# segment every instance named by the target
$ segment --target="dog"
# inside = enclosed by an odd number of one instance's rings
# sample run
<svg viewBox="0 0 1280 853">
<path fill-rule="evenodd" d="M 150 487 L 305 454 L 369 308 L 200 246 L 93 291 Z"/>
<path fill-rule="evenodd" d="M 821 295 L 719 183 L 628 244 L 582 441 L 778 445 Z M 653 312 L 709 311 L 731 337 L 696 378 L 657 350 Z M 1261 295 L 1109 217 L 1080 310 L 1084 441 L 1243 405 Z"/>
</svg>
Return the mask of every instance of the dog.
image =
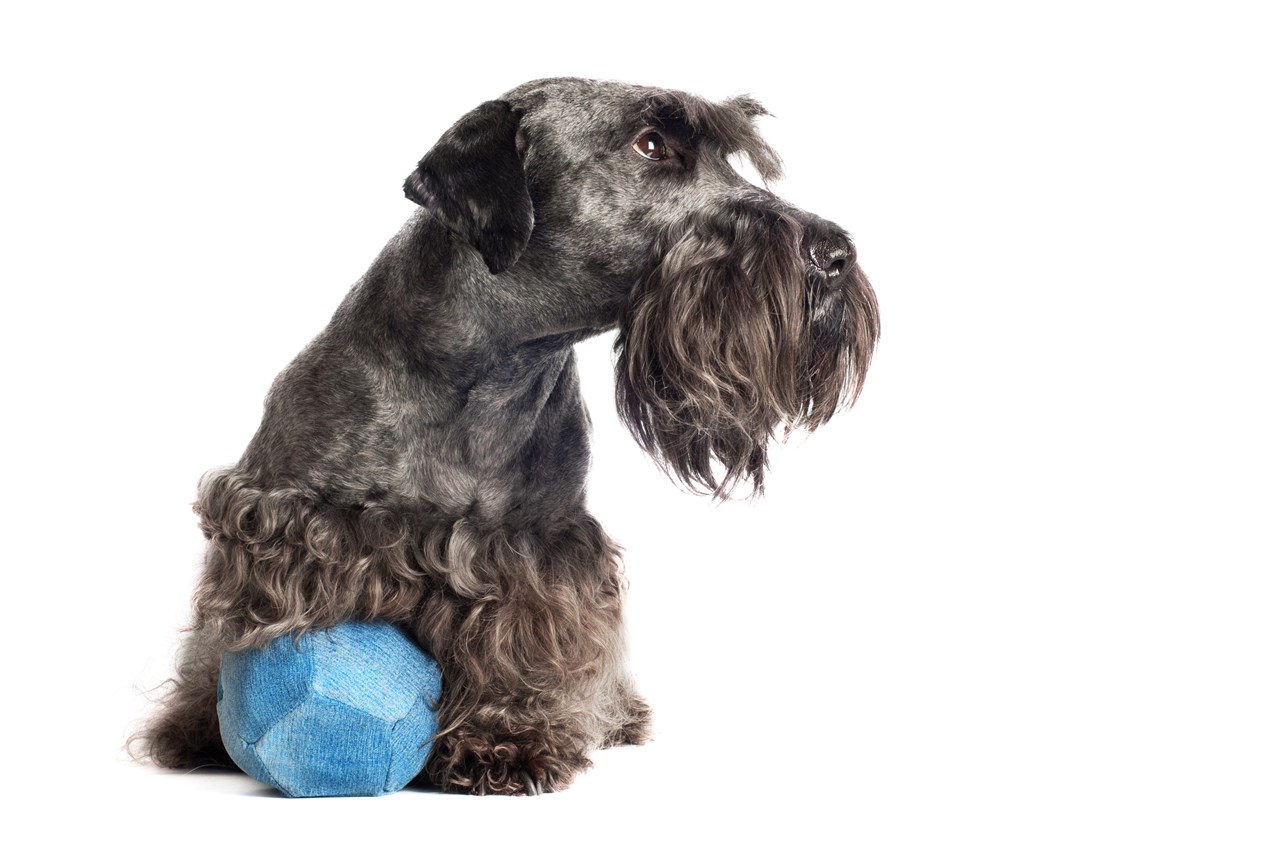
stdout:
<svg viewBox="0 0 1280 853">
<path fill-rule="evenodd" d="M 434 745 L 419 781 L 448 791 L 514 795 L 560 790 L 588 765 L 592 749 L 647 740 L 651 714 L 627 670 L 619 550 L 585 507 L 589 421 L 578 387 L 574 343 L 616 329 L 616 408 L 634 436 L 679 485 L 720 498 L 762 490 L 770 440 L 819 426 L 858 397 L 880 331 L 877 302 L 846 231 L 744 180 L 727 158 L 744 154 L 767 184 L 781 175 L 781 162 L 754 125 L 765 109 L 749 96 L 716 103 L 674 90 L 559 77 L 527 83 L 461 117 L 420 161 L 403 188 L 418 207 L 345 298 L 329 324 L 273 382 L 260 427 L 237 465 L 205 474 L 194 506 L 209 545 L 171 690 L 134 742 L 135 754 L 168 768 L 232 766 L 218 735 L 216 684 L 221 654 L 349 620 L 388 620 L 403 627 L 442 666 L 445 684 Z"/>
</svg>

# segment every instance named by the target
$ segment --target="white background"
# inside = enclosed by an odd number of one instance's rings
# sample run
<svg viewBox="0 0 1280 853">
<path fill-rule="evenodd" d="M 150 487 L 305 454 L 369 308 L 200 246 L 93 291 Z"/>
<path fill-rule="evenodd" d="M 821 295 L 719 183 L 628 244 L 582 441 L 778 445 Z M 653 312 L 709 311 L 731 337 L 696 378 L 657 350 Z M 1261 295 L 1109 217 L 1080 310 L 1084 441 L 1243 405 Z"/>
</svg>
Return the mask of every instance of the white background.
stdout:
<svg viewBox="0 0 1280 853">
<path fill-rule="evenodd" d="M 0 19 L 4 424 L 3 847 L 14 850 L 463 850 L 1274 851 L 1280 847 L 1280 562 L 1277 555 L 1278 194 L 1277 27 L 1258 8 L 1220 4 L 908 5 L 735 4 L 715 11 L 678 3 L 419 4 L 404 6 L 7 5 Z M 411 209 L 399 185 L 424 151 L 461 113 L 527 79 L 560 74 L 625 79 L 722 97 L 749 91 L 773 110 L 763 127 L 790 167 L 778 193 L 850 228 L 881 301 L 885 334 L 859 407 L 810 439 L 778 450 L 765 499 L 721 506 L 677 492 L 631 442 L 613 414 L 608 339 L 582 346 L 585 389 L 597 425 L 590 505 L 627 549 L 634 667 L 659 716 L 653 744 L 608 752 L 568 792 L 535 799 L 466 798 L 407 792 L 376 800 L 284 801 L 239 775 L 180 775 L 132 765 L 120 744 L 146 706 L 139 691 L 166 676 L 203 545 L 188 506 L 201 471 L 236 459 L 255 428 L 269 381 L 314 333 Z"/>
</svg>

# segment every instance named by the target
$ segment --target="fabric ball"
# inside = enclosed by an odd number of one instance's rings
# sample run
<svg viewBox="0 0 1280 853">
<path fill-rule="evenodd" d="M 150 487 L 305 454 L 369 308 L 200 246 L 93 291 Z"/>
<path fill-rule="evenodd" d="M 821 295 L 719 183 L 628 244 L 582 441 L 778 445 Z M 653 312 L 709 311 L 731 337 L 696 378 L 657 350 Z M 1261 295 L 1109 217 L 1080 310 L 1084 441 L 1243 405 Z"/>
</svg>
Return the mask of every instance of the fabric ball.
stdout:
<svg viewBox="0 0 1280 853">
<path fill-rule="evenodd" d="M 266 647 L 224 654 L 219 677 L 217 710 L 223 742 L 232 759 L 248 775 L 293 797 L 381 795 L 399 790 L 423 769 L 437 725 L 433 709 L 441 694 L 441 674 L 437 663 L 399 629 L 390 624 L 349 622 L 323 630 L 279 638 Z"/>
</svg>

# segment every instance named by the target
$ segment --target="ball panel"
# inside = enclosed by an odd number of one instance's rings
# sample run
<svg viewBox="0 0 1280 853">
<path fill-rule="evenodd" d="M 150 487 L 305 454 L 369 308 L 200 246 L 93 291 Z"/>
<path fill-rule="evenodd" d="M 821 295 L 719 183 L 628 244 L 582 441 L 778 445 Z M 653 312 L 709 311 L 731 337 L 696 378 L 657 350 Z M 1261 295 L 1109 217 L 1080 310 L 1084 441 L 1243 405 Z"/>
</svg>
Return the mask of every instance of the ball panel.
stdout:
<svg viewBox="0 0 1280 853">
<path fill-rule="evenodd" d="M 391 760 L 384 786 L 385 792 L 393 792 L 402 788 L 421 772 L 426 763 L 432 739 L 436 732 L 436 718 L 428 702 L 428 697 L 424 693 L 410 708 L 403 719 L 394 725 L 389 732 Z"/>
<path fill-rule="evenodd" d="M 232 734 L 249 743 L 255 743 L 270 726 L 301 704 L 309 695 L 312 676 L 311 635 L 304 635 L 295 642 L 293 637 L 280 637 L 263 649 L 250 649 L 223 655 L 219 677 L 220 700 L 219 705 L 220 724 L 225 714 Z"/>
<path fill-rule="evenodd" d="M 247 743 L 238 737 L 226 737 L 224 726 L 223 742 L 230 756 L 240 769 L 255 780 L 278 790 L 282 787 L 279 782 L 259 758 L 255 745 Z"/>
<path fill-rule="evenodd" d="M 322 696 L 313 696 L 265 732 L 255 745 L 257 757 L 275 780 L 279 789 L 290 797 L 355 796 L 383 794 L 391 754 L 390 725 L 361 711 Z"/>
<path fill-rule="evenodd" d="M 403 631 L 388 623 L 361 623 L 349 622 L 312 634 L 315 662 L 311 687 L 316 693 L 342 702 L 393 723 L 402 719 L 431 685 L 436 684 L 435 699 L 439 696 L 439 668 Z"/>
</svg>

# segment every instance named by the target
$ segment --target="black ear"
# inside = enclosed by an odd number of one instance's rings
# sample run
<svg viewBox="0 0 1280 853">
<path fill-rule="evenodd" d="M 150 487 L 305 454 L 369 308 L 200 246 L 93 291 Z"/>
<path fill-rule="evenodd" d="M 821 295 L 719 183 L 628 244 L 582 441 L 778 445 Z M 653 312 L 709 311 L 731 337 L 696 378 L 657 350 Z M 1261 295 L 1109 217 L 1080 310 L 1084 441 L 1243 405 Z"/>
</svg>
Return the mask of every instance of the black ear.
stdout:
<svg viewBox="0 0 1280 853">
<path fill-rule="evenodd" d="M 534 225 L 534 214 L 516 141 L 522 112 L 503 101 L 486 101 L 455 123 L 420 161 L 416 170 L 404 181 L 405 195 L 438 217 L 450 229 L 468 242 L 481 254 L 491 272 L 498 273 L 514 265 L 526 246 Z"/>
</svg>

